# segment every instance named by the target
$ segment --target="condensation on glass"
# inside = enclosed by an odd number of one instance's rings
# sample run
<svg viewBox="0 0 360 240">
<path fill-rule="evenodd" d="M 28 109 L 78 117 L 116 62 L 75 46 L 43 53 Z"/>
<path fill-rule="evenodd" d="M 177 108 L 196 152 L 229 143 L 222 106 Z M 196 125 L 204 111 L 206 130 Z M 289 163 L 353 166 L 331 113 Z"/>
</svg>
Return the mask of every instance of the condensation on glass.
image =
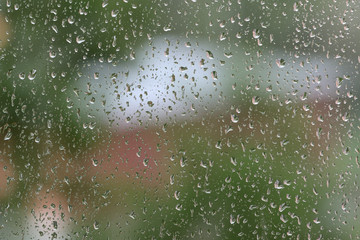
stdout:
<svg viewBox="0 0 360 240">
<path fill-rule="evenodd" d="M 360 193 L 359 187 L 359 89 L 360 35 L 359 2 L 355 0 L 307 0 L 295 1 L 255 0 L 203 1 L 197 0 L 139 1 L 85 0 L 0 0 L 0 9 L 0 239 L 277 239 L 356 239 L 360 238 L 359 215 Z"/>
</svg>

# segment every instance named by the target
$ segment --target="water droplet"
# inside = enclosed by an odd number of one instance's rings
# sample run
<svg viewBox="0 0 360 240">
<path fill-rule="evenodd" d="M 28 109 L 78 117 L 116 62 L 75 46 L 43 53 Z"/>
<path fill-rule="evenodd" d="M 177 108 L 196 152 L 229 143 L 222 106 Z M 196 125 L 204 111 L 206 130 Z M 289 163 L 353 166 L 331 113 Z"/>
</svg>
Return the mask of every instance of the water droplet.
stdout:
<svg viewBox="0 0 360 240">
<path fill-rule="evenodd" d="M 293 11 L 297 12 L 298 10 L 298 4 L 295 2 L 293 6 Z"/>
<path fill-rule="evenodd" d="M 96 221 L 96 219 L 93 224 L 94 229 L 97 230 L 101 227 L 100 226 L 99 222 Z"/>
<path fill-rule="evenodd" d="M 188 68 L 183 66 L 178 69 L 182 72 L 187 70 Z"/>
<path fill-rule="evenodd" d="M 255 95 L 252 99 L 252 103 L 255 105 L 257 105 L 259 103 L 260 99 L 260 97 L 256 96 Z"/>
<path fill-rule="evenodd" d="M 151 101 L 148 101 L 147 103 L 149 107 L 153 107 L 154 105 L 155 104 Z"/>
<path fill-rule="evenodd" d="M 86 42 L 85 41 L 84 37 L 78 36 L 76 38 L 76 42 L 79 44 L 84 43 L 82 42 Z"/>
<path fill-rule="evenodd" d="M 72 16 L 71 15 L 68 19 L 68 22 L 69 24 L 73 24 L 75 22 L 75 18 Z"/>
<path fill-rule="evenodd" d="M 26 73 L 22 72 L 20 73 L 19 74 L 19 79 L 24 80 L 25 78 L 25 74 Z"/>
<path fill-rule="evenodd" d="M 237 165 L 237 161 L 235 157 L 231 157 L 230 159 L 231 163 L 235 166 Z"/>
<path fill-rule="evenodd" d="M 218 78 L 216 70 L 215 72 L 214 70 L 211 74 L 211 75 L 213 79 L 213 80 L 217 80 Z"/>
<path fill-rule="evenodd" d="M 6 136 L 5 134 L 4 140 L 10 140 L 12 136 L 12 132 L 10 131 L 8 132 L 7 132 Z"/>
<path fill-rule="evenodd" d="M 284 188 L 283 184 L 281 184 L 279 180 L 276 180 L 274 184 L 275 189 L 279 189 L 280 190 Z"/>
<path fill-rule="evenodd" d="M 234 224 L 236 221 L 236 219 L 231 213 L 230 218 L 230 224 Z"/>
<path fill-rule="evenodd" d="M 304 112 L 305 111 L 309 111 L 310 110 L 310 106 L 308 104 L 304 104 L 303 107 Z"/>
<path fill-rule="evenodd" d="M 254 29 L 253 32 L 253 38 L 258 39 L 260 36 L 260 31 L 258 29 Z"/>
<path fill-rule="evenodd" d="M 173 30 L 172 29 L 170 24 L 167 24 L 167 25 L 163 27 L 163 30 L 166 32 Z"/>
<path fill-rule="evenodd" d="M 175 210 L 181 211 L 182 207 L 182 204 L 177 204 L 175 208 L 177 209 Z"/>
<path fill-rule="evenodd" d="M 135 219 L 136 217 L 136 215 L 134 211 L 132 211 L 129 215 L 130 218 Z"/>
<path fill-rule="evenodd" d="M 208 60 L 209 59 L 214 59 L 214 56 L 212 52 L 208 50 L 206 52 Z"/>
<path fill-rule="evenodd" d="M 234 114 L 231 114 L 231 120 L 233 123 L 237 123 L 239 120 L 238 116 Z"/>
<path fill-rule="evenodd" d="M 96 159 L 92 159 L 93 166 L 96 166 L 94 167 L 98 166 L 98 160 Z"/>
<path fill-rule="evenodd" d="M 345 78 L 339 77 L 337 77 L 336 80 L 336 88 L 340 88 L 344 79 Z"/>
<path fill-rule="evenodd" d="M 228 58 L 230 58 L 234 55 L 230 52 L 228 53 L 224 53 L 224 56 Z"/>
<path fill-rule="evenodd" d="M 277 59 L 276 61 L 276 65 L 277 64 L 279 68 L 284 68 L 286 63 L 285 64 L 285 60 L 283 59 Z"/>
<path fill-rule="evenodd" d="M 52 223 L 53 227 L 53 228 L 55 231 L 58 227 L 58 225 L 57 221 L 53 221 L 53 225 Z"/>
<path fill-rule="evenodd" d="M 37 71 L 36 69 L 32 69 L 28 75 L 28 79 L 31 80 L 31 81 L 35 79 Z"/>
<path fill-rule="evenodd" d="M 108 0 L 104 0 L 106 1 L 103 1 L 102 6 L 104 9 L 108 4 Z"/>
<path fill-rule="evenodd" d="M 173 185 L 174 183 L 174 175 L 171 175 L 170 178 L 170 184 Z"/>
<path fill-rule="evenodd" d="M 179 191 L 175 191 L 174 196 L 176 200 L 179 200 L 180 196 L 180 192 Z"/>
<path fill-rule="evenodd" d="M 56 25 L 53 25 L 52 28 L 55 33 L 58 33 L 58 29 Z"/>
<path fill-rule="evenodd" d="M 119 11 L 120 10 L 112 10 L 111 12 L 111 16 L 114 17 L 116 17 L 118 15 Z"/>
<path fill-rule="evenodd" d="M 146 168 L 148 166 L 149 160 L 150 159 L 146 158 L 143 160 L 143 164 Z"/>
<path fill-rule="evenodd" d="M 226 37 L 226 33 L 221 33 L 219 37 L 220 42 L 221 41 L 224 41 L 225 40 L 227 36 Z"/>
<path fill-rule="evenodd" d="M 130 54 L 130 60 L 135 60 L 136 56 L 134 51 L 131 51 Z"/>
<path fill-rule="evenodd" d="M 50 50 L 49 53 L 50 58 L 55 58 L 57 54 L 56 53 L 54 50 Z"/>
</svg>

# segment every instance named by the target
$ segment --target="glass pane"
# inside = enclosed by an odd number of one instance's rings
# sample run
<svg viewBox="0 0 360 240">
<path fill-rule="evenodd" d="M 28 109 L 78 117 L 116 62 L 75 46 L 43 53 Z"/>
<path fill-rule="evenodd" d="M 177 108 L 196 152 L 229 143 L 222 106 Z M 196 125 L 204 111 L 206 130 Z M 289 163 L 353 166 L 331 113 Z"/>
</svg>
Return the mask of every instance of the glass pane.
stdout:
<svg viewBox="0 0 360 240">
<path fill-rule="evenodd" d="M 0 105 L 0 239 L 358 239 L 360 234 L 358 223 L 359 128 L 358 105 L 360 49 L 357 45 L 359 34 L 359 3 L 354 0 L 304 0 L 293 2 L 250 0 L 209 1 L 185 0 L 154 1 L 70 0 L 0 0 L 0 68 L 1 74 Z"/>
</svg>

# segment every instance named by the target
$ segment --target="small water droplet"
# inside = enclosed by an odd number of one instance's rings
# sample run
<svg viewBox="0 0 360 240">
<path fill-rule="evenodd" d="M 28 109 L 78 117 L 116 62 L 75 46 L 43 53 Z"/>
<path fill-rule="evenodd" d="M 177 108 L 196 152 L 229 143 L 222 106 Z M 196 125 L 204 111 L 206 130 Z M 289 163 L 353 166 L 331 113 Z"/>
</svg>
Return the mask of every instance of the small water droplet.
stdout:
<svg viewBox="0 0 360 240">
<path fill-rule="evenodd" d="M 98 166 L 98 160 L 96 159 L 92 159 L 93 166 L 96 166 L 94 167 Z"/>
<path fill-rule="evenodd" d="M 344 79 L 345 78 L 339 77 L 337 77 L 336 80 L 336 88 L 340 88 Z"/>
<path fill-rule="evenodd" d="M 183 66 L 178 69 L 182 72 L 183 72 L 187 70 L 188 68 Z"/>
<path fill-rule="evenodd" d="M 57 221 L 53 221 L 53 224 L 52 224 L 55 231 L 58 227 L 58 225 Z"/>
<path fill-rule="evenodd" d="M 79 44 L 84 43 L 82 42 L 86 42 L 85 41 L 84 37 L 78 36 L 76 38 L 76 42 Z"/>
<path fill-rule="evenodd" d="M 297 12 L 298 10 L 298 4 L 295 2 L 293 6 L 293 11 Z"/>
<path fill-rule="evenodd" d="M 257 105 L 260 101 L 260 97 L 256 96 L 255 95 L 252 99 L 252 103 L 255 105 Z"/>
<path fill-rule="evenodd" d="M 174 183 L 174 175 L 171 175 L 170 178 L 170 184 L 173 185 Z"/>
<path fill-rule="evenodd" d="M 136 56 L 134 51 L 131 51 L 130 54 L 130 60 L 135 60 Z"/>
<path fill-rule="evenodd" d="M 175 210 L 181 211 L 182 207 L 182 204 L 177 204 L 175 208 L 177 209 Z"/>
<path fill-rule="evenodd" d="M 148 101 L 147 103 L 149 107 L 153 107 L 154 105 L 155 104 L 151 101 Z"/>
<path fill-rule="evenodd" d="M 132 211 L 129 215 L 130 218 L 135 219 L 136 217 L 136 215 L 134 211 Z"/>
<path fill-rule="evenodd" d="M 213 80 L 217 80 L 218 79 L 217 72 L 216 71 L 212 71 L 211 75 L 212 75 Z"/>
<path fill-rule="evenodd" d="M 102 6 L 104 8 L 107 6 L 109 1 L 108 0 L 104 0 L 106 1 L 103 1 Z"/>
<path fill-rule="evenodd" d="M 35 79 L 37 71 L 36 69 L 32 69 L 28 75 L 28 79 L 31 80 L 31 81 Z"/>
<path fill-rule="evenodd" d="M 284 188 L 283 184 L 281 184 L 279 180 L 276 180 L 274 184 L 275 189 L 276 189 L 280 190 Z"/>
<path fill-rule="evenodd" d="M 10 131 L 8 132 L 7 132 L 6 136 L 5 134 L 4 140 L 10 140 L 12 136 L 12 132 Z"/>
<path fill-rule="evenodd" d="M 208 59 L 214 59 L 214 55 L 213 54 L 211 51 L 207 50 L 206 52 Z"/>
<path fill-rule="evenodd" d="M 235 166 L 237 165 L 237 161 L 235 157 L 231 157 L 230 159 L 231 163 Z"/>
<path fill-rule="evenodd" d="M 234 55 L 230 52 L 228 53 L 224 53 L 224 56 L 228 58 L 230 58 Z"/>
<path fill-rule="evenodd" d="M 238 116 L 234 114 L 231 114 L 231 120 L 233 123 L 237 123 L 239 120 Z"/>
<path fill-rule="evenodd" d="M 179 200 L 180 196 L 180 192 L 179 191 L 175 191 L 174 196 L 176 200 Z"/>
<path fill-rule="evenodd" d="M 25 78 L 25 74 L 26 73 L 23 72 L 19 73 L 19 78 L 22 80 L 26 79 Z"/>
<path fill-rule="evenodd" d="M 284 59 L 278 59 L 277 58 L 276 63 L 279 68 L 284 68 L 286 63 Z"/>
<path fill-rule="evenodd" d="M 234 224 L 236 221 L 236 219 L 231 213 L 230 218 L 230 224 Z"/>
<path fill-rule="evenodd" d="M 97 230 L 101 227 L 100 226 L 99 222 L 96 221 L 96 219 L 93 224 L 94 229 Z"/>
<path fill-rule="evenodd" d="M 253 38 L 258 39 L 260 36 L 260 31 L 258 29 L 254 29 L 253 32 Z"/>
<path fill-rule="evenodd" d="M 75 18 L 72 16 L 71 15 L 68 19 L 68 22 L 69 24 L 73 24 L 75 22 Z"/>
<path fill-rule="evenodd" d="M 50 50 L 49 53 L 50 58 L 55 58 L 57 55 L 55 51 L 54 50 Z"/>
<path fill-rule="evenodd" d="M 111 16 L 114 17 L 116 17 L 118 15 L 119 11 L 120 10 L 112 10 L 111 12 Z"/>
<path fill-rule="evenodd" d="M 163 30 L 166 32 L 168 32 L 172 30 L 171 26 L 172 25 L 168 24 L 162 28 L 164 29 Z"/>
</svg>

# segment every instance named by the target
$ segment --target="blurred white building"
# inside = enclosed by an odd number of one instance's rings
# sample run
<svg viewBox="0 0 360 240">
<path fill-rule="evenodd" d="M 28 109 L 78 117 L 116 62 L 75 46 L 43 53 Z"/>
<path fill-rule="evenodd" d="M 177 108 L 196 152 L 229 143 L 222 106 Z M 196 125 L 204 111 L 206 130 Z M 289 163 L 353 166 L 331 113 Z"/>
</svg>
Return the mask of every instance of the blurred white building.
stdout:
<svg viewBox="0 0 360 240">
<path fill-rule="evenodd" d="M 193 120 L 202 115 L 205 111 L 212 110 L 224 111 L 222 103 L 236 100 L 236 95 L 240 93 L 249 95 L 249 99 L 256 95 L 262 99 L 270 98 L 274 94 L 284 99 L 290 99 L 295 101 L 317 99 L 324 100 L 336 97 L 336 90 L 345 91 L 349 82 L 346 78 L 347 70 L 344 66 L 339 66 L 336 60 L 327 59 L 325 55 L 310 58 L 302 57 L 297 58 L 290 55 L 288 57 L 283 53 L 247 51 L 245 46 L 236 48 L 232 53 L 221 49 L 205 40 L 177 38 L 173 36 L 160 36 L 130 54 L 129 60 L 120 62 L 116 64 L 104 63 L 88 63 L 83 70 L 83 76 L 76 82 L 76 92 L 78 99 L 74 99 L 75 106 L 80 109 L 81 116 L 96 119 L 103 119 L 106 125 L 109 121 L 122 126 L 126 123 L 133 125 L 143 124 L 150 125 L 172 121 Z"/>
</svg>

